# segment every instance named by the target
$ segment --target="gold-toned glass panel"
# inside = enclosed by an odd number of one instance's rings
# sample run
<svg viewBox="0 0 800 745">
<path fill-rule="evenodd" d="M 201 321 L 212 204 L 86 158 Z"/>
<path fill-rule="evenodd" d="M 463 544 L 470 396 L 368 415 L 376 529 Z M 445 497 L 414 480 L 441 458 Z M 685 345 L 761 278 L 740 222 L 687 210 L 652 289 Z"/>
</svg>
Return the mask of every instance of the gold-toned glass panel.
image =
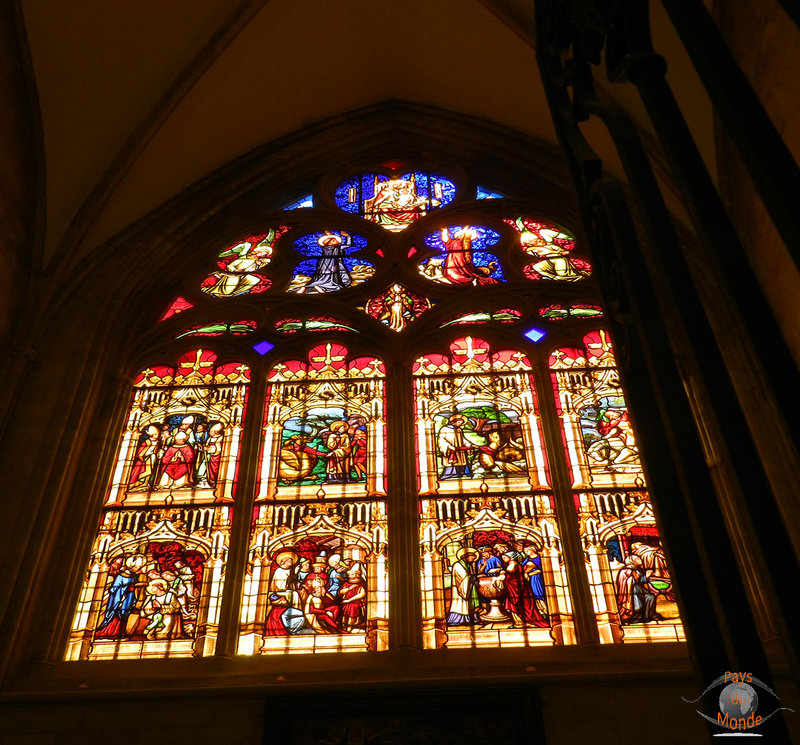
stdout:
<svg viewBox="0 0 800 745">
<path fill-rule="evenodd" d="M 175 367 L 158 366 L 146 369 L 138 376 L 91 555 L 70 633 L 67 659 L 117 659 L 202 656 L 214 653 L 218 629 L 249 374 L 247 366 L 237 363 L 220 364 L 213 352 L 199 348 L 181 357 Z"/>
<path fill-rule="evenodd" d="M 590 585 L 601 641 L 606 642 L 683 641 L 685 637 L 651 500 L 647 491 L 635 435 L 631 424 L 610 341 L 605 331 L 599 330 L 586 334 L 580 346 L 557 349 L 550 355 L 550 366 L 562 436 L 575 494 L 576 511 L 585 552 Z"/>
</svg>

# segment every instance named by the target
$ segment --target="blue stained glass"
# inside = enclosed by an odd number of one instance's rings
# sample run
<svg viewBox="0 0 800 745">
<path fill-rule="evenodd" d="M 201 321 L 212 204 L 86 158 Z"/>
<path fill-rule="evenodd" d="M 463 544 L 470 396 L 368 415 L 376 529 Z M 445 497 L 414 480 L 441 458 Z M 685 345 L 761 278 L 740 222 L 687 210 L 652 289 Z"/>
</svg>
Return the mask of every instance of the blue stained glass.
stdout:
<svg viewBox="0 0 800 745">
<path fill-rule="evenodd" d="M 467 228 L 478 234 L 472 240 L 472 247 L 473 251 L 481 251 L 498 243 L 500 239 L 500 234 L 489 228 L 482 226 L 465 226 L 458 225 L 454 226 L 448 226 L 450 236 L 453 237 L 463 229 Z M 426 236 L 425 242 L 428 247 L 441 251 L 445 251 L 445 246 L 442 240 L 441 232 L 437 231 Z"/>
<path fill-rule="evenodd" d="M 318 263 L 318 259 L 311 259 L 297 263 L 295 274 L 313 275 L 316 269 Z M 356 266 L 365 265 L 372 267 L 372 264 L 361 259 L 357 259 L 350 257 L 343 257 L 341 260 L 348 271 L 352 272 Z"/>
<path fill-rule="evenodd" d="M 497 256 L 485 249 L 499 242 L 501 236 L 495 230 L 481 226 L 449 226 L 426 237 L 425 244 L 438 253 L 420 262 L 419 272 L 427 278 L 440 283 L 482 285 L 493 284 L 504 281 L 501 264 Z M 445 245 L 443 234 L 447 230 L 447 245 Z"/>
<path fill-rule="evenodd" d="M 374 264 L 352 255 L 367 247 L 367 240 L 363 236 L 350 234 L 345 231 L 334 231 L 328 230 L 302 236 L 294 244 L 296 251 L 310 259 L 297 263 L 288 291 L 302 293 L 322 293 L 338 291 L 364 282 L 374 274 Z"/>
<path fill-rule="evenodd" d="M 324 255 L 324 249 L 320 242 L 326 234 L 326 232 L 318 232 L 305 235 L 295 241 L 294 246 L 297 251 L 305 256 L 314 257 L 320 257 Z M 338 249 L 347 256 L 359 250 L 366 248 L 368 244 L 367 239 L 363 236 L 356 234 L 348 234 L 343 231 L 326 231 L 329 233 L 342 239 L 349 237 L 349 240 L 344 240 L 342 245 Z"/>
<path fill-rule="evenodd" d="M 369 173 L 351 178 L 339 185 L 334 195 L 337 206 L 347 212 L 357 214 L 379 224 L 386 229 L 395 232 L 403 230 L 415 220 L 423 216 L 430 210 L 450 203 L 455 197 L 456 187 L 453 182 L 438 174 L 421 171 L 413 171 L 397 176 Z"/>
<path fill-rule="evenodd" d="M 313 195 L 310 194 L 295 201 L 284 207 L 284 210 L 290 210 L 306 208 L 310 208 L 314 207 Z"/>
<path fill-rule="evenodd" d="M 260 355 L 262 356 L 266 354 L 275 347 L 268 341 L 264 340 L 253 345 L 253 349 Z"/>
<path fill-rule="evenodd" d="M 503 198 L 506 196 L 498 192 L 492 191 L 483 187 L 478 186 L 476 190 L 476 199 L 494 199 Z"/>
<path fill-rule="evenodd" d="M 525 331 L 523 335 L 534 343 L 539 341 L 546 335 L 545 331 L 538 329 L 534 327 L 526 331 Z"/>
</svg>

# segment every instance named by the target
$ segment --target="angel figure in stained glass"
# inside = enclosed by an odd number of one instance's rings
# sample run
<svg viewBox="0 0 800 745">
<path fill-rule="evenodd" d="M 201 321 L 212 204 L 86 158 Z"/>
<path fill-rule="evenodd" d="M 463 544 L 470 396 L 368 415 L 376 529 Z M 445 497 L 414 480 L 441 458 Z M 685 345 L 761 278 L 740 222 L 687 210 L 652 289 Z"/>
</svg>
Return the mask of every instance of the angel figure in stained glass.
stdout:
<svg viewBox="0 0 800 745">
<path fill-rule="evenodd" d="M 225 265 L 225 269 L 217 271 L 211 275 L 217 280 L 210 288 L 211 293 L 219 297 L 231 297 L 250 292 L 262 279 L 259 275 L 253 273 L 269 263 L 272 253 L 272 245 L 265 240 L 256 245 L 248 241 L 244 241 L 220 254 L 220 258 L 233 257 Z"/>
</svg>

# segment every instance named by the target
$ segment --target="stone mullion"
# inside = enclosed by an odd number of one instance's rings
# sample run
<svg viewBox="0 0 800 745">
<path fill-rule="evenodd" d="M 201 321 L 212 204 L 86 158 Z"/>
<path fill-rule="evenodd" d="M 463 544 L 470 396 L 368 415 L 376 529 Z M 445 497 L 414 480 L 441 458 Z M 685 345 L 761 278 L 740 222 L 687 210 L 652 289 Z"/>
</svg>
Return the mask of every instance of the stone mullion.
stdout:
<svg viewBox="0 0 800 745">
<path fill-rule="evenodd" d="M 413 388 L 411 375 L 407 365 L 395 360 L 387 370 L 387 432 L 388 446 L 386 462 L 388 481 L 387 493 L 389 589 L 390 648 L 422 648 L 422 614 L 418 514 L 418 497 L 416 485 L 416 471 Z"/>
<path fill-rule="evenodd" d="M 548 460 L 559 529 L 569 588 L 576 634 L 578 644 L 599 644 L 599 638 L 577 517 L 574 504 L 572 482 L 560 430 L 560 421 L 556 409 L 550 372 L 545 362 L 541 360 L 535 363 L 533 372 L 542 421 L 543 433 Z"/>
<path fill-rule="evenodd" d="M 239 455 L 239 467 L 229 539 L 229 546 L 219 623 L 219 629 L 215 655 L 220 656 L 233 656 L 236 652 L 239 633 L 241 604 L 250 538 L 250 528 L 256 495 L 257 479 L 260 465 L 258 458 L 264 413 L 267 384 L 265 376 L 253 371 L 253 379 L 250 385 L 245 413 L 245 423 Z"/>
</svg>

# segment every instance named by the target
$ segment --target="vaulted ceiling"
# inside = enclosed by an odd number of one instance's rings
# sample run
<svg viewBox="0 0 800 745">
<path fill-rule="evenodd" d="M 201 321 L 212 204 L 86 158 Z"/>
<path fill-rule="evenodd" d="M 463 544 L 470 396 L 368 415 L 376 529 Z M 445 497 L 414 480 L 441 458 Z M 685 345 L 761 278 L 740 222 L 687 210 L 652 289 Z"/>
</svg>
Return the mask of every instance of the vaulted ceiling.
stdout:
<svg viewBox="0 0 800 745">
<path fill-rule="evenodd" d="M 519 0 L 409 0 L 405 3 L 309 0 L 140 0 L 136 2 L 21 0 L 41 114 L 45 157 L 46 224 L 41 265 L 90 250 L 192 183 L 253 148 L 309 124 L 352 109 L 392 98 L 433 105 L 478 116 L 554 143 L 556 138 L 536 65 L 532 3 Z M 670 73 L 710 163 L 713 159 L 711 116 L 703 95 L 681 53 L 672 56 Z M 585 130 L 612 173 L 622 173 L 602 126 L 590 123 Z M 648 121 L 631 85 L 606 86 L 646 131 Z M 654 10 L 655 45 L 676 47 L 668 21 Z"/>
</svg>

